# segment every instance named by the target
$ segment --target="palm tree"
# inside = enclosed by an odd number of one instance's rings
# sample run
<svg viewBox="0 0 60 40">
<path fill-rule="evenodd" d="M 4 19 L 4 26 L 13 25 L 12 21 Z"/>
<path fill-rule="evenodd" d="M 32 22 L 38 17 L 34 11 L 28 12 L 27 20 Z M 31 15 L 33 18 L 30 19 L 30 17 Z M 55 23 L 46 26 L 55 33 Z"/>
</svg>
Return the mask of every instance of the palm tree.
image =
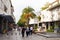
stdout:
<svg viewBox="0 0 60 40">
<path fill-rule="evenodd" d="M 40 22 L 41 18 L 41 17 L 39 16 L 37 17 Z"/>
<path fill-rule="evenodd" d="M 39 26 L 39 21 L 41 20 L 41 16 L 37 16 L 38 22 L 38 28 Z"/>
<path fill-rule="evenodd" d="M 30 18 L 34 18 L 36 16 L 33 11 L 34 11 L 34 9 L 30 7 L 26 7 L 28 8 L 24 8 L 22 11 L 23 15 L 20 17 L 23 18 L 26 20 L 26 23 L 28 27 L 29 23 Z"/>
</svg>

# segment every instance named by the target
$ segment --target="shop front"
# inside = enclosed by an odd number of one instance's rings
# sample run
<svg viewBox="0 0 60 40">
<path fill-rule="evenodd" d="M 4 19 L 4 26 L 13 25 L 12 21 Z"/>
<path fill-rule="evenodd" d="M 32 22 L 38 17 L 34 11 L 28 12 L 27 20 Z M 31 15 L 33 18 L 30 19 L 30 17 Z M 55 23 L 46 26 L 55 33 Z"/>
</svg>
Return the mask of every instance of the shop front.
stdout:
<svg viewBox="0 0 60 40">
<path fill-rule="evenodd" d="M 13 26 L 10 26 L 14 24 L 14 22 L 13 18 L 9 15 L 0 15 L 0 33 L 4 33 L 8 32 L 9 28 L 12 29 Z"/>
<path fill-rule="evenodd" d="M 48 31 L 49 32 L 59 33 L 60 31 L 60 21 L 53 21 L 49 22 L 45 22 L 39 23 L 39 25 L 41 29 L 39 30 L 43 31 L 42 30 L 46 32 Z"/>
</svg>

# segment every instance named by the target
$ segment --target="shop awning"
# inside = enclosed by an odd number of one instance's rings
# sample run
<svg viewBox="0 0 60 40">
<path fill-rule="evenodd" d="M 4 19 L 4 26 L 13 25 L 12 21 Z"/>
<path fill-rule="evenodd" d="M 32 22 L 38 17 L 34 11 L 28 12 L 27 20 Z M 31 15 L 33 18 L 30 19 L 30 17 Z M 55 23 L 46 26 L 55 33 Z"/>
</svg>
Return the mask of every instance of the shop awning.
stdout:
<svg viewBox="0 0 60 40">
<path fill-rule="evenodd" d="M 11 17 L 13 16 L 7 15 L 6 14 L 4 18 L 9 22 L 7 23 L 14 23 L 14 19 Z"/>
<path fill-rule="evenodd" d="M 2 21 L 4 16 L 1 14 L 0 15 L 0 24 Z"/>
<path fill-rule="evenodd" d="M 4 17 L 4 15 L 2 14 L 0 14 L 0 17 Z"/>
</svg>

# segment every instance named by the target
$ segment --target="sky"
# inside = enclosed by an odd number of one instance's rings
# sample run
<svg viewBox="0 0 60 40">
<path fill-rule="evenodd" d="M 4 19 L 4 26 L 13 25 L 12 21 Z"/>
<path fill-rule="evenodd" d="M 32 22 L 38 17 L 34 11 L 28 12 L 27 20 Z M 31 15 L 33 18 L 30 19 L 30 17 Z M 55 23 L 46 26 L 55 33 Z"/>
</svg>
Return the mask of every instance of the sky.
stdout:
<svg viewBox="0 0 60 40">
<path fill-rule="evenodd" d="M 15 17 L 16 21 L 16 24 L 20 18 L 21 14 L 22 14 L 22 10 L 26 7 L 30 6 L 31 7 L 36 10 L 34 11 L 36 12 L 40 11 L 40 8 L 45 4 L 47 3 L 45 2 L 50 2 L 50 3 L 56 0 L 11 0 L 12 2 L 12 4 L 14 8 L 14 12 L 13 13 Z"/>
</svg>

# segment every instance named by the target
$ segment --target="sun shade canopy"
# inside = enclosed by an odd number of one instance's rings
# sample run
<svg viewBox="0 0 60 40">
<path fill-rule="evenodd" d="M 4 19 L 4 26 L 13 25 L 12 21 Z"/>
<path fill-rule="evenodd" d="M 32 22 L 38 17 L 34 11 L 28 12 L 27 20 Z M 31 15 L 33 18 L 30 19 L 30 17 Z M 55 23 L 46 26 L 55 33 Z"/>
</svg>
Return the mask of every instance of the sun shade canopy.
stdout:
<svg viewBox="0 0 60 40">
<path fill-rule="evenodd" d="M 14 23 L 14 18 L 13 20 L 12 16 L 8 15 L 5 15 L 4 17 L 8 22 L 9 23 Z"/>
</svg>

